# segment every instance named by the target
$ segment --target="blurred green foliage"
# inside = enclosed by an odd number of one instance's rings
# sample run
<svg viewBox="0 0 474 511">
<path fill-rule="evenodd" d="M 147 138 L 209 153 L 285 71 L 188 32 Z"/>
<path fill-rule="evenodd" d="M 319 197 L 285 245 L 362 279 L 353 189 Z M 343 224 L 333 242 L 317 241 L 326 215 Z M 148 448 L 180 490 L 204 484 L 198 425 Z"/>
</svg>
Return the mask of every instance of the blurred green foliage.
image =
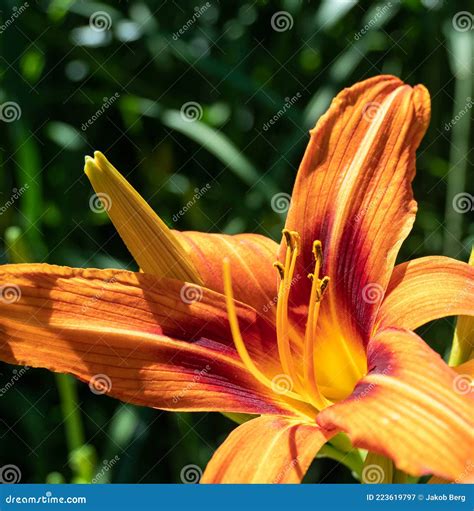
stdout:
<svg viewBox="0 0 474 511">
<path fill-rule="evenodd" d="M 467 1 L 421 0 L 366 2 L 356 0 L 208 2 L 134 0 L 118 2 L 55 0 L 24 3 L 2 0 L 0 103 L 15 102 L 16 118 L 0 120 L 0 206 L 1 262 L 26 260 L 85 267 L 137 268 L 105 214 L 93 213 L 88 204 L 93 192 L 82 170 L 84 156 L 99 148 L 128 178 L 170 226 L 187 230 L 263 233 L 278 239 L 284 218 L 270 207 L 271 196 L 278 192 L 290 192 L 309 131 L 337 91 L 357 81 L 379 73 L 394 73 L 409 83 L 424 83 L 431 92 L 433 104 L 432 124 L 419 152 L 414 188 L 420 209 L 414 230 L 402 250 L 400 260 L 441 252 L 466 260 L 474 237 L 473 218 L 452 209 L 453 197 L 462 192 L 473 193 L 472 110 L 448 127 L 472 96 L 473 30 L 455 27 L 455 14 L 467 10 Z M 173 414 L 131 406 L 91 393 L 86 385 L 76 385 L 84 431 L 68 431 L 63 422 L 64 396 L 76 391 L 74 384 L 57 381 L 48 371 L 29 370 L 13 388 L 0 397 L 0 465 L 11 462 L 21 468 L 24 482 L 87 480 L 95 475 L 98 482 L 180 482 L 180 470 L 189 463 L 204 467 L 213 451 L 234 425 L 219 414 Z M 323 458 L 315 462 L 306 480 L 325 482 L 352 482 L 349 470 Z M 444 356 L 452 336 L 452 321 L 444 320 L 423 328 L 421 333 Z M 211 186 L 205 196 L 175 222 L 172 217 L 208 182 Z M 284 10 L 289 26 L 284 31 L 272 28 L 272 15 Z M 0 365 L 0 387 L 13 378 L 14 367 Z M 298 98 L 273 125 L 265 126 L 294 96 Z M 191 103 L 198 118 L 191 122 L 182 112 Z M 107 27 L 93 24 L 100 12 Z M 87 443 L 78 448 L 71 436 Z"/>
</svg>

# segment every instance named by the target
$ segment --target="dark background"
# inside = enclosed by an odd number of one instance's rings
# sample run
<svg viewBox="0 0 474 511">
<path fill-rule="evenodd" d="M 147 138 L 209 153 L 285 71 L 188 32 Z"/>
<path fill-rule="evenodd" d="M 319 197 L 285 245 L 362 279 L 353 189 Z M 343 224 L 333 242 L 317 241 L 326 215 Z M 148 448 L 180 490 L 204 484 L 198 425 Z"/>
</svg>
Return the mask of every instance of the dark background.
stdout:
<svg viewBox="0 0 474 511">
<path fill-rule="evenodd" d="M 378 73 L 394 73 L 410 84 L 424 83 L 432 93 L 432 123 L 418 153 L 417 176 L 414 187 L 420 210 L 413 232 L 403 247 L 399 260 L 444 253 L 466 261 L 474 238 L 473 217 L 454 206 L 460 193 L 472 194 L 472 87 L 473 29 L 467 1 L 417 0 L 382 2 L 330 1 L 208 1 L 147 1 L 95 2 L 59 0 L 23 3 L 1 0 L 0 103 L 14 102 L 15 119 L 0 120 L 0 262 L 27 260 L 86 267 L 137 268 L 104 212 L 96 214 L 88 205 L 93 192 L 83 172 L 83 157 L 99 148 L 121 170 L 171 227 L 212 232 L 259 232 L 278 239 L 285 216 L 272 210 L 271 199 L 278 192 L 290 193 L 298 165 L 308 139 L 308 131 L 341 88 Z M 234 424 L 219 414 L 174 414 L 131 406 L 91 393 L 87 385 L 77 384 L 78 398 L 67 396 L 75 387 L 45 370 L 30 369 L 0 398 L 0 465 L 14 464 L 21 469 L 23 482 L 86 481 L 100 474 L 99 482 L 181 482 L 181 470 L 190 463 L 202 468 Z M 352 482 L 350 471 L 328 459 L 316 460 L 306 480 L 312 482 Z M 452 320 L 443 320 L 423 328 L 421 334 L 444 356 L 452 340 Z M 208 182 L 211 189 L 175 223 L 173 216 Z M 99 31 L 90 29 L 91 15 L 105 11 L 109 27 Z M 0 364 L 0 388 L 10 382 L 19 368 Z M 191 122 L 180 113 L 188 102 L 197 102 L 198 119 Z M 298 99 L 268 130 L 263 127 L 293 96 Z M 83 125 L 115 95 L 118 99 L 84 130 Z M 283 31 L 272 29 L 272 16 L 284 10 Z M 73 428 L 87 446 L 74 452 L 74 434 Z M 205 11 L 197 20 L 195 7 Z"/>
</svg>

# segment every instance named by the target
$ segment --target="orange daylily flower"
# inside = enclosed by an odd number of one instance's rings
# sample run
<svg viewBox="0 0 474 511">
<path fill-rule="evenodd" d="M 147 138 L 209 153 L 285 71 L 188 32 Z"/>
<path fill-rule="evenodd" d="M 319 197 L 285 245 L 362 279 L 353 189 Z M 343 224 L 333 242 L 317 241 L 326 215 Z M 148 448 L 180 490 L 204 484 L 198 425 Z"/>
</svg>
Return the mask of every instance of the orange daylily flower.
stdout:
<svg viewBox="0 0 474 511">
<path fill-rule="evenodd" d="M 346 433 L 355 445 L 392 459 L 398 468 L 413 475 L 430 474 L 454 481 L 473 460 L 473 420 L 472 395 L 456 392 L 456 374 L 413 330 L 432 320 L 451 315 L 474 316 L 474 267 L 446 257 L 425 257 L 395 266 L 396 254 L 413 225 L 416 209 L 411 186 L 415 173 L 415 152 L 429 123 L 430 99 L 424 86 L 409 87 L 394 76 L 378 76 L 341 91 L 314 129 L 297 176 L 281 244 L 256 234 L 225 235 L 170 231 L 101 153 L 86 159 L 86 173 L 98 194 L 107 194 L 109 215 L 142 270 L 138 273 L 115 270 L 75 269 L 38 264 L 1 266 L 0 280 L 5 299 L 0 301 L 1 360 L 68 373 L 90 383 L 100 374 L 109 377 L 108 394 L 125 401 L 167 410 L 228 412 L 259 415 L 236 428 L 213 456 L 203 475 L 202 482 L 300 482 L 319 448 L 338 432 Z"/>
</svg>

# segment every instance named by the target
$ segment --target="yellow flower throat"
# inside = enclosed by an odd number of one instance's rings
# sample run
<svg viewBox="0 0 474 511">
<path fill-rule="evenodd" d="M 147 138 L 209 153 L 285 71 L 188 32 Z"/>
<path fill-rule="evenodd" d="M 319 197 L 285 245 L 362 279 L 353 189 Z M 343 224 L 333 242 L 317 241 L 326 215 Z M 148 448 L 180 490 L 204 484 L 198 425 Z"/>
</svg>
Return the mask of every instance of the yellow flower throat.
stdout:
<svg viewBox="0 0 474 511">
<path fill-rule="evenodd" d="M 224 260 L 224 287 L 230 326 L 234 342 L 238 353 L 247 370 L 261 383 L 275 391 L 276 387 L 275 379 L 284 376 L 290 384 L 284 392 L 279 392 L 287 397 L 309 404 L 319 411 L 333 403 L 322 394 L 318 385 L 314 363 L 316 331 L 321 301 L 329 283 L 329 277 L 320 278 L 320 272 L 322 264 L 322 246 L 320 241 L 314 241 L 313 246 L 313 253 L 315 261 L 314 272 L 308 275 L 312 282 L 306 327 L 303 344 L 303 370 L 298 370 L 291 347 L 292 328 L 288 316 L 289 297 L 298 256 L 301 248 L 300 237 L 297 232 L 284 229 L 283 234 L 286 241 L 286 254 L 284 263 L 277 262 L 273 264 L 279 272 L 280 280 L 277 299 L 276 322 L 276 329 L 279 359 L 285 375 L 278 375 L 272 379 L 267 376 L 255 365 L 248 352 L 242 337 L 239 326 L 234 301 L 229 260 Z"/>
</svg>

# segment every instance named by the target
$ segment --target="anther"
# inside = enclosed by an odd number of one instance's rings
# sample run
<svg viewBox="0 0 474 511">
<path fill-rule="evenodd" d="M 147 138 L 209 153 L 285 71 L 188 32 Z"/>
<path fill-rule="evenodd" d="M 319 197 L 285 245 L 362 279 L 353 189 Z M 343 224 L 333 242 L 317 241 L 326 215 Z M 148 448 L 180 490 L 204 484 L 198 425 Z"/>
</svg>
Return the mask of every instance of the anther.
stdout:
<svg viewBox="0 0 474 511">
<path fill-rule="evenodd" d="M 323 256 L 322 249 L 322 245 L 321 241 L 317 240 L 313 242 L 313 253 L 316 260 L 317 261 L 322 261 Z"/>
<path fill-rule="evenodd" d="M 321 280 L 320 285 L 320 300 L 321 300 L 327 288 L 330 281 L 330 277 L 326 276 Z"/>
<path fill-rule="evenodd" d="M 299 233 L 295 231 L 291 231 L 287 229 L 282 229 L 282 233 L 285 238 L 286 243 L 288 248 L 292 251 L 296 250 L 299 246 L 300 242 L 300 237 Z"/>
<path fill-rule="evenodd" d="M 280 262 L 274 262 L 273 265 L 277 270 L 279 274 L 281 280 L 285 279 L 284 278 L 285 271 L 284 270 L 284 265 Z"/>
<path fill-rule="evenodd" d="M 290 232 L 288 229 L 284 229 L 283 228 L 282 233 L 285 238 L 286 243 L 289 248 L 291 245 L 291 237 Z"/>
</svg>

